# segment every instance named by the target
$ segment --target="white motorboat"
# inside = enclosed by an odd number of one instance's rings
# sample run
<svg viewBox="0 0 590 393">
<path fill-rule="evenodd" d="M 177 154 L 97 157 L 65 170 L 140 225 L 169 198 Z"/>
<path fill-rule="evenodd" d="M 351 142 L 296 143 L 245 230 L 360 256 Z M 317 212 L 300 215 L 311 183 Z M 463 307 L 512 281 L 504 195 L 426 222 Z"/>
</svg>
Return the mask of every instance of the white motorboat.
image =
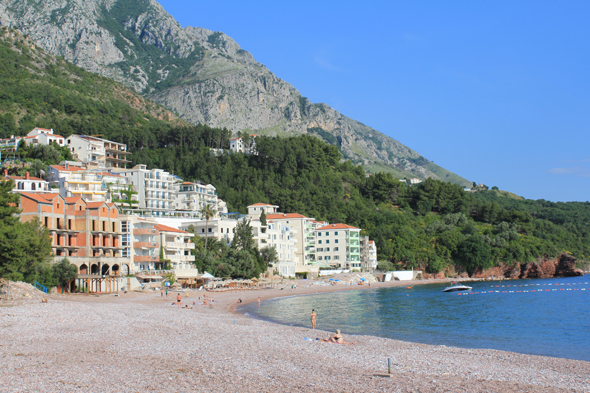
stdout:
<svg viewBox="0 0 590 393">
<path fill-rule="evenodd" d="M 446 292 L 463 291 L 467 291 L 472 290 L 472 287 L 465 285 L 456 283 L 455 281 L 452 281 L 450 286 L 442 290 L 442 292 Z"/>
</svg>

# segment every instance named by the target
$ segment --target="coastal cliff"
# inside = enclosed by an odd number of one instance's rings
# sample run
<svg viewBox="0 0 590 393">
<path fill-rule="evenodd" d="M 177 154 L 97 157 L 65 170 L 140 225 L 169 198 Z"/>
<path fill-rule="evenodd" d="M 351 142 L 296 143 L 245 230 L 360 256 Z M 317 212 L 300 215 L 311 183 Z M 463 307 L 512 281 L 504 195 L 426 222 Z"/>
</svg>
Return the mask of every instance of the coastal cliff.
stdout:
<svg viewBox="0 0 590 393">
<path fill-rule="evenodd" d="M 566 277 L 583 276 L 584 274 L 581 269 L 576 268 L 576 258 L 570 255 L 563 253 L 558 258 L 552 259 L 545 257 L 539 259 L 535 262 L 531 262 L 524 264 L 517 262 L 511 265 L 502 265 L 483 271 L 479 270 L 475 272 L 472 278 L 483 278 L 500 277 L 512 279 L 541 278 Z"/>
</svg>

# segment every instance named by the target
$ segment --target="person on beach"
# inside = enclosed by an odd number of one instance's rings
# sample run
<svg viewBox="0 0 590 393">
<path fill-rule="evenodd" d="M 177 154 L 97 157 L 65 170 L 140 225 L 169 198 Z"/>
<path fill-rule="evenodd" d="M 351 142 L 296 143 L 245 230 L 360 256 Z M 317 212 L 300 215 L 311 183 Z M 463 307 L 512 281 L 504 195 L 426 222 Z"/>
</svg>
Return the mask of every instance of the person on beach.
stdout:
<svg viewBox="0 0 590 393">
<path fill-rule="evenodd" d="M 164 291 L 162 287 L 161 289 L 161 297 L 163 297 L 164 293 Z"/>
<path fill-rule="evenodd" d="M 314 309 L 312 309 L 311 315 L 311 319 L 312 329 L 316 329 L 316 325 L 317 315 Z"/>
<path fill-rule="evenodd" d="M 242 303 L 242 299 L 240 297 L 237 302 L 238 303 Z"/>
<path fill-rule="evenodd" d="M 354 343 L 345 343 L 342 335 L 339 329 L 337 329 L 335 334 L 331 336 L 327 339 L 323 339 L 324 342 L 335 343 L 345 345 L 353 345 Z"/>
<path fill-rule="evenodd" d="M 260 297 L 258 297 L 257 302 L 258 303 L 258 307 L 260 307 L 260 303 L 261 303 Z"/>
<path fill-rule="evenodd" d="M 181 303 L 182 297 L 180 293 L 178 293 L 177 298 L 177 303 L 179 308 L 181 307 Z"/>
</svg>

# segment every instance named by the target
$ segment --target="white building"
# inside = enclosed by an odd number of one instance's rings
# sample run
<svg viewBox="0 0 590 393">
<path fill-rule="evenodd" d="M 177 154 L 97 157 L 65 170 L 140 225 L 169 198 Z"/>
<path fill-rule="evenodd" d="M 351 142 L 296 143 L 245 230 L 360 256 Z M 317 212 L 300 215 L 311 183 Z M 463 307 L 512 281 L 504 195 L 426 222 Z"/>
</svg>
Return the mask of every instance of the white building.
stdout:
<svg viewBox="0 0 590 393">
<path fill-rule="evenodd" d="M 125 144 L 115 142 L 96 137 L 80 135 L 71 135 L 66 140 L 66 145 L 70 148 L 72 155 L 75 159 L 88 165 L 111 168 L 125 168 L 127 163 L 131 163 L 125 158 L 129 153 Z"/>
<path fill-rule="evenodd" d="M 241 137 L 235 138 L 230 139 L 230 151 L 234 153 L 240 153 L 257 155 L 256 144 L 256 139 L 259 135 L 251 134 L 246 139 Z"/>
<path fill-rule="evenodd" d="M 46 181 L 40 178 L 30 176 L 28 170 L 24 176 L 9 176 L 7 173 L 7 169 L 4 169 L 4 179 L 9 181 L 9 179 L 14 181 L 14 187 L 12 193 L 21 192 L 44 193 L 51 192 L 49 185 Z"/>
<path fill-rule="evenodd" d="M 102 177 L 102 171 L 98 170 L 88 170 L 78 166 L 72 166 L 67 162 L 63 165 L 51 165 L 47 176 L 50 186 L 59 188 L 59 192 L 63 198 L 77 196 L 82 197 L 89 201 L 105 201 L 105 197 L 107 190 L 103 188 Z"/>
<path fill-rule="evenodd" d="M 339 224 L 332 224 L 315 229 L 316 239 L 316 252 L 317 262 L 324 265 L 335 266 L 346 269 L 361 269 L 360 250 L 360 233 L 361 229 L 341 223 Z"/>
<path fill-rule="evenodd" d="M 218 198 L 216 188 L 212 185 L 199 182 L 184 182 L 178 185 L 178 191 L 176 195 L 176 209 L 179 210 L 200 211 L 205 205 L 211 205 L 218 212 Z"/>
<path fill-rule="evenodd" d="M 375 242 L 369 239 L 368 236 L 363 236 L 360 241 L 361 261 L 361 268 L 365 271 L 371 271 L 376 269 L 377 265 L 377 248 Z"/>
<path fill-rule="evenodd" d="M 115 169 L 116 173 L 128 179 L 129 184 L 133 184 L 134 188 L 137 193 L 139 208 L 159 211 L 174 210 L 176 209 L 177 192 L 176 177 L 161 169 L 154 169 L 148 170 L 146 165 L 137 165 L 131 169 Z"/>
<path fill-rule="evenodd" d="M 296 236 L 296 232 L 290 225 L 272 221 L 267 221 L 267 226 L 266 230 L 267 238 L 265 246 L 273 248 L 276 250 L 278 261 L 272 266 L 281 276 L 288 277 L 296 277 L 296 267 L 299 261 L 296 254 L 297 249 L 296 245 L 297 241 Z"/>
<path fill-rule="evenodd" d="M 59 146 L 65 146 L 65 138 L 59 135 L 54 134 L 53 129 L 47 129 L 36 127 L 31 131 L 29 132 L 25 138 L 26 143 L 30 145 L 34 145 L 38 144 L 43 145 L 48 145 L 55 141 Z"/>
</svg>

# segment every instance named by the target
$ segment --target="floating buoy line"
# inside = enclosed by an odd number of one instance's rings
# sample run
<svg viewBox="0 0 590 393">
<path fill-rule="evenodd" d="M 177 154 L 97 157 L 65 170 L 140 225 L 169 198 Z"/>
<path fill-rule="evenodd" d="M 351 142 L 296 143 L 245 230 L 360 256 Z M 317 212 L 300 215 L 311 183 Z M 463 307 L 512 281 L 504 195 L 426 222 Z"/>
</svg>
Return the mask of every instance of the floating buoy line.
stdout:
<svg viewBox="0 0 590 393">
<path fill-rule="evenodd" d="M 533 289 L 511 290 L 496 290 L 469 292 L 461 292 L 457 295 L 472 295 L 479 294 L 502 293 L 536 293 L 556 291 L 586 291 L 586 290 L 590 291 L 590 287 L 586 288 L 577 287 L 573 288 L 537 288 Z M 564 287 L 578 285 L 588 285 L 588 282 L 579 282 L 577 283 L 573 283 L 561 284 L 557 283 L 543 284 L 530 284 L 508 285 L 491 285 L 490 288 L 513 288 L 526 287 L 549 286 L 559 286 Z"/>
</svg>

